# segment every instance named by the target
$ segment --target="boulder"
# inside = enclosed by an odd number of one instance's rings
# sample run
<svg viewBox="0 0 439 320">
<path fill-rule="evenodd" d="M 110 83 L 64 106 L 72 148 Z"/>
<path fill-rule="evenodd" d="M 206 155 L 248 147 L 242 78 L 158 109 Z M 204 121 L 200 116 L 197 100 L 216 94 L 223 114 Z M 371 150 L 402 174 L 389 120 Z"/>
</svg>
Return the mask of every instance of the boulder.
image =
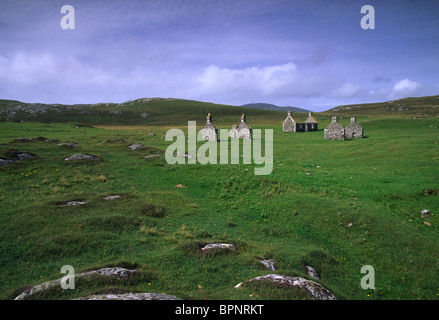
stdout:
<svg viewBox="0 0 439 320">
<path fill-rule="evenodd" d="M 13 160 L 4 159 L 0 159 L 0 166 L 8 165 L 14 162 Z"/>
<path fill-rule="evenodd" d="M 311 299 L 318 300 L 336 300 L 336 297 L 328 290 L 321 285 L 313 281 L 298 277 L 294 277 L 276 274 L 268 274 L 263 276 L 262 276 L 251 279 L 245 282 L 260 281 L 267 281 L 279 284 L 283 284 L 295 287 L 300 289 L 307 293 Z M 240 283 L 234 287 L 239 289 L 243 283 Z"/>
<path fill-rule="evenodd" d="M 73 300 L 182 300 L 174 296 L 158 293 L 126 293 L 124 294 L 112 294 L 94 295 L 86 297 L 75 299 Z"/>
<path fill-rule="evenodd" d="M 65 161 L 78 160 L 95 160 L 99 158 L 97 157 L 92 155 L 84 154 L 75 154 L 71 156 L 64 159 Z"/>
<path fill-rule="evenodd" d="M 429 218 L 430 216 L 430 211 L 426 209 L 425 209 L 421 211 L 421 217 L 424 218 Z"/>
<path fill-rule="evenodd" d="M 27 153 L 19 153 L 19 155 L 18 153 L 16 157 L 18 161 L 23 160 L 29 159 L 34 157 L 33 156 Z"/>
<path fill-rule="evenodd" d="M 259 260 L 259 262 L 260 262 L 269 270 L 277 270 L 277 268 L 273 259 L 268 259 L 270 260 Z"/>
<path fill-rule="evenodd" d="M 208 253 L 212 251 L 213 250 L 237 250 L 237 249 L 234 245 L 230 244 L 220 243 L 214 243 L 212 244 L 208 244 L 201 249 L 201 252 L 206 253 Z"/>
<path fill-rule="evenodd" d="M 309 276 L 315 279 L 319 280 L 320 278 L 319 274 L 317 272 L 313 267 L 309 266 L 305 266 L 306 269 Z"/>
<path fill-rule="evenodd" d="M 109 201 L 107 200 L 112 200 L 117 199 L 121 197 L 120 195 L 109 195 L 111 196 L 107 196 L 103 197 L 103 199 Z"/>
<path fill-rule="evenodd" d="M 72 143 L 59 143 L 58 146 L 63 146 L 71 148 L 81 148 L 80 146 Z"/>
<path fill-rule="evenodd" d="M 146 146 L 140 143 L 135 143 L 129 146 L 130 151 L 131 150 L 135 150 L 143 148 L 147 147 Z"/>
<path fill-rule="evenodd" d="M 96 270 L 83 272 L 75 275 L 75 278 L 93 275 L 104 276 L 115 276 L 121 279 L 128 278 L 134 273 L 138 270 L 132 270 L 124 268 L 118 267 L 110 267 L 108 268 L 104 268 Z M 50 281 L 32 287 L 26 290 L 16 297 L 14 300 L 23 300 L 32 295 L 38 292 L 46 290 L 55 286 L 60 286 L 62 278 Z"/>
</svg>

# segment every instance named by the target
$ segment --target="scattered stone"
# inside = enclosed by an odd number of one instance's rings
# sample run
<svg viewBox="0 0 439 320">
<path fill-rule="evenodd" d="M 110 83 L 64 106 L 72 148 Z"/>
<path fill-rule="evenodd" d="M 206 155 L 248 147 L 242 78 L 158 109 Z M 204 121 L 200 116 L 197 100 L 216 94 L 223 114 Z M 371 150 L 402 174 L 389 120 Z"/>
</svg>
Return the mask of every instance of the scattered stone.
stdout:
<svg viewBox="0 0 439 320">
<path fill-rule="evenodd" d="M 262 276 L 251 279 L 245 282 L 260 281 L 268 281 L 280 284 L 284 284 L 288 285 L 293 286 L 302 290 L 308 294 L 310 298 L 317 300 L 336 300 L 336 297 L 328 290 L 321 285 L 313 281 L 298 277 L 292 277 L 283 275 L 275 274 L 268 274 L 263 276 Z M 239 289 L 243 283 L 240 283 L 234 287 Z"/>
<path fill-rule="evenodd" d="M 69 201 L 64 204 L 64 205 L 69 206 L 71 206 L 82 205 L 86 203 L 85 201 L 78 201 L 74 200 L 76 201 Z"/>
<path fill-rule="evenodd" d="M 181 184 L 178 184 L 174 187 L 181 188 L 187 188 Z"/>
<path fill-rule="evenodd" d="M 75 278 L 93 275 L 104 276 L 115 276 L 121 279 L 128 278 L 134 273 L 138 270 L 131 270 L 124 268 L 116 267 L 111 268 L 103 268 L 98 270 L 90 271 L 83 272 L 75 275 Z M 14 300 L 23 300 L 37 292 L 43 291 L 55 286 L 60 286 L 62 278 L 55 280 L 46 282 L 39 285 L 34 286 L 26 290 L 16 297 Z"/>
<path fill-rule="evenodd" d="M 311 173 L 307 172 L 306 174 L 307 176 L 311 176 Z"/>
<path fill-rule="evenodd" d="M 430 227 L 431 227 L 431 223 L 430 223 L 426 221 L 424 221 L 424 224 Z"/>
<path fill-rule="evenodd" d="M 147 147 L 146 146 L 140 143 L 135 143 L 129 146 L 129 147 L 131 150 L 135 150 L 143 148 Z"/>
<path fill-rule="evenodd" d="M 80 146 L 72 143 L 59 143 L 58 146 L 65 146 L 71 148 L 81 148 Z"/>
<path fill-rule="evenodd" d="M 145 159 L 150 158 L 157 157 L 161 156 L 158 154 L 152 154 L 154 155 L 150 155 L 143 157 Z"/>
<path fill-rule="evenodd" d="M 75 154 L 71 156 L 64 159 L 65 161 L 78 160 L 96 160 L 98 157 L 92 155 L 84 154 Z"/>
<path fill-rule="evenodd" d="M 208 244 L 201 249 L 202 252 L 204 253 L 208 253 L 212 250 L 220 249 L 233 250 L 237 250 L 237 249 L 234 245 L 230 244 L 220 243 L 215 243 L 211 244 Z"/>
<path fill-rule="evenodd" d="M 20 153 L 16 155 L 16 158 L 18 161 L 23 160 L 30 159 L 34 157 L 30 154 L 26 153 Z"/>
<path fill-rule="evenodd" d="M 149 133 L 148 136 L 157 136 L 153 133 Z"/>
<path fill-rule="evenodd" d="M 73 300 L 182 300 L 174 296 L 158 293 L 126 293 L 124 294 L 112 294 L 94 295 L 86 297 L 75 299 Z"/>
<path fill-rule="evenodd" d="M 270 259 L 266 260 L 259 260 L 259 262 L 260 262 L 269 270 L 273 270 L 271 271 L 277 270 L 277 268 L 273 259 Z"/>
<path fill-rule="evenodd" d="M 33 158 L 34 156 L 28 153 L 21 152 L 16 150 L 8 150 L 11 152 L 8 157 L 11 159 L 0 159 L 0 166 L 8 165 L 11 164 L 16 161 L 20 161 Z"/>
<path fill-rule="evenodd" d="M 13 160 L 4 159 L 0 159 L 0 166 L 8 165 L 14 162 Z"/>
<path fill-rule="evenodd" d="M 347 227 L 351 227 L 353 224 L 354 223 L 350 222 L 347 224 Z"/>
<path fill-rule="evenodd" d="M 308 275 L 315 279 L 319 280 L 320 278 L 319 274 L 317 272 L 313 267 L 309 266 L 305 266 L 305 267 L 307 270 Z"/>
<path fill-rule="evenodd" d="M 132 274 L 137 272 L 137 270 L 132 270 L 124 268 L 118 267 L 107 267 L 109 268 L 104 268 L 96 270 L 81 273 L 80 276 L 96 275 L 103 276 L 116 276 L 119 278 L 129 278 Z"/>
<path fill-rule="evenodd" d="M 103 199 L 108 201 L 111 200 L 117 199 L 121 197 L 120 195 L 112 195 L 104 197 L 103 198 Z"/>
<path fill-rule="evenodd" d="M 427 220 L 430 216 L 430 211 L 426 209 L 425 209 L 421 211 L 421 217 L 423 218 L 427 218 Z"/>
</svg>

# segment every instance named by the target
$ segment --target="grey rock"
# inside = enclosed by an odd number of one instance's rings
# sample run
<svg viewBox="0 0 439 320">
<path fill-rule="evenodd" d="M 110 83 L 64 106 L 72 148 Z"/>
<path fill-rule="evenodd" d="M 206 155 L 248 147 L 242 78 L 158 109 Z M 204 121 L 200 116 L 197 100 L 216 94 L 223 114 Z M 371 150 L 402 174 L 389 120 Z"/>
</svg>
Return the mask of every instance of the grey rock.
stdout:
<svg viewBox="0 0 439 320">
<path fill-rule="evenodd" d="M 104 197 L 103 198 L 103 199 L 108 201 L 111 200 L 117 199 L 121 197 L 120 195 L 112 195 Z"/>
<path fill-rule="evenodd" d="M 126 293 L 124 294 L 112 294 L 94 295 L 86 297 L 75 299 L 73 300 L 182 300 L 174 296 L 158 293 Z"/>
<path fill-rule="evenodd" d="M 421 217 L 424 218 L 429 218 L 430 216 L 430 211 L 426 209 L 425 209 L 421 211 Z"/>
<path fill-rule="evenodd" d="M 65 161 L 78 160 L 96 160 L 97 158 L 96 156 L 85 154 L 76 154 L 74 155 L 73 155 L 64 159 Z"/>
<path fill-rule="evenodd" d="M 65 146 L 71 148 L 81 148 L 80 146 L 72 143 L 59 143 L 58 146 Z"/>
<path fill-rule="evenodd" d="M 8 165 L 14 162 L 13 160 L 4 159 L 0 159 L 0 166 Z"/>
<path fill-rule="evenodd" d="M 33 158 L 33 156 L 27 153 L 20 153 L 16 155 L 18 161 L 19 160 L 24 160 L 28 159 Z"/>
<path fill-rule="evenodd" d="M 140 148 L 145 148 L 146 146 L 140 143 L 135 143 L 131 145 L 130 144 L 129 149 L 133 150 L 142 149 Z"/>
<path fill-rule="evenodd" d="M 336 300 L 336 297 L 328 290 L 320 284 L 313 281 L 298 277 L 294 277 L 276 274 L 268 274 L 263 276 L 257 277 L 249 280 L 246 282 L 259 281 L 268 281 L 280 284 L 284 284 L 288 285 L 293 286 L 302 290 L 308 294 L 310 298 L 317 300 Z M 243 283 L 240 283 L 234 287 L 239 289 Z"/>
<path fill-rule="evenodd" d="M 128 278 L 134 273 L 138 270 L 132 270 L 124 268 L 116 267 L 111 267 L 109 268 L 104 268 L 96 270 L 84 272 L 75 275 L 75 278 L 93 275 L 104 276 L 115 276 L 122 279 L 124 278 Z M 32 295 L 38 292 L 46 290 L 55 286 L 60 286 L 62 278 L 50 281 L 32 287 L 26 290 L 16 297 L 14 300 L 23 300 Z"/>
<path fill-rule="evenodd" d="M 273 270 L 271 271 L 277 270 L 277 268 L 273 259 L 270 259 L 266 260 L 259 260 L 259 262 L 260 262 L 269 270 Z"/>
<path fill-rule="evenodd" d="M 69 201 L 64 204 L 67 206 L 71 206 L 82 205 L 86 203 L 85 201 Z"/>
<path fill-rule="evenodd" d="M 305 266 L 305 267 L 307 271 L 308 275 L 315 279 L 319 280 L 320 278 L 319 274 L 317 272 L 313 267 L 309 266 Z"/>
<path fill-rule="evenodd" d="M 201 250 L 203 253 L 207 253 L 212 250 L 220 249 L 237 250 L 237 249 L 234 245 L 230 244 L 220 243 L 214 243 L 212 244 L 208 244 L 201 249 Z"/>
</svg>

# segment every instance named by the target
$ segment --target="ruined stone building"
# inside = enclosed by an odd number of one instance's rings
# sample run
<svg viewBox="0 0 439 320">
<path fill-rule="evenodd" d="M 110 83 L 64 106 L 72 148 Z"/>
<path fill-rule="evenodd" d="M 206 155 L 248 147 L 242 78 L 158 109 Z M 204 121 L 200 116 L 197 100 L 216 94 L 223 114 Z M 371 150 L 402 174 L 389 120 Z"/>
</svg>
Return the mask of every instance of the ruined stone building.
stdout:
<svg viewBox="0 0 439 320">
<path fill-rule="evenodd" d="M 310 111 L 309 110 L 309 115 L 305 122 L 306 126 L 307 126 L 306 131 L 317 131 L 318 129 L 318 122 L 314 116 L 312 116 L 312 112 Z"/>
<path fill-rule="evenodd" d="M 283 131 L 286 132 L 300 132 L 317 131 L 318 129 L 318 123 L 314 116 L 313 118 L 311 111 L 310 113 L 309 111 L 309 115 L 305 123 L 299 123 L 295 121 L 291 114 L 291 111 L 288 111 L 288 114 L 286 119 L 284 120 L 283 125 Z"/>
<path fill-rule="evenodd" d="M 327 128 L 324 129 L 324 139 L 333 140 L 345 140 L 345 130 L 342 125 L 341 126 L 338 122 L 338 117 L 333 115 L 332 120 L 332 121 Z"/>
<path fill-rule="evenodd" d="M 218 141 L 218 131 L 215 126 L 212 122 L 212 118 L 209 112 L 207 116 L 207 121 L 205 127 L 203 127 L 200 131 L 204 140 L 214 141 Z"/>
<path fill-rule="evenodd" d="M 363 138 L 363 129 L 356 121 L 356 117 L 351 117 L 351 122 L 346 126 L 345 131 L 345 137 L 348 138 Z"/>
<path fill-rule="evenodd" d="M 236 139 L 247 139 L 251 140 L 252 138 L 252 130 L 250 126 L 246 123 L 246 117 L 244 113 L 243 113 L 241 117 L 241 121 L 239 125 L 238 126 L 234 125 L 233 124 L 232 128 L 229 133 L 230 137 Z"/>
</svg>

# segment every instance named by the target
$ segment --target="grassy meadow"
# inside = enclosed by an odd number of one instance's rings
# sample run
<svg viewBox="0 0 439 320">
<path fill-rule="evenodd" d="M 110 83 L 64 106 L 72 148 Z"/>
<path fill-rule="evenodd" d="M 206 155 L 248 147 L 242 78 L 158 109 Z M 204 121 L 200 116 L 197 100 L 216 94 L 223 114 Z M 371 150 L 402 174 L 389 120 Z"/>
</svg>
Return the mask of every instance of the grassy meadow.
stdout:
<svg viewBox="0 0 439 320">
<path fill-rule="evenodd" d="M 265 176 L 254 176 L 254 168 L 262 165 L 166 164 L 164 151 L 171 143 L 163 139 L 169 128 L 184 128 L 188 120 L 197 120 L 198 127 L 204 126 L 206 113 L 211 112 L 218 130 L 238 123 L 241 109 L 208 104 L 191 108 L 188 101 L 185 111 L 174 115 L 159 106 L 144 120 L 135 115 L 120 122 L 103 117 L 62 120 L 59 113 L 21 122 L 0 121 L 0 158 L 5 159 L 15 150 L 31 153 L 36 157 L 0 167 L 0 299 L 12 299 L 28 287 L 62 277 L 60 270 L 63 265 L 72 265 L 76 272 L 110 266 L 122 266 L 139 269 L 139 274 L 128 281 L 79 279 L 74 290 L 53 289 L 33 295 L 34 299 L 69 299 L 104 292 L 153 292 L 170 294 L 184 299 L 302 299 L 301 294 L 273 286 L 251 284 L 235 290 L 235 284 L 270 272 L 257 260 L 273 258 L 279 269 L 275 273 L 310 278 L 304 266 L 311 266 L 321 275 L 319 282 L 341 299 L 369 300 L 382 299 L 439 299 L 439 117 L 429 117 L 421 119 L 359 115 L 356 120 L 364 127 L 365 138 L 342 141 L 323 140 L 323 129 L 330 123 L 330 115 L 317 115 L 320 131 L 304 133 L 283 133 L 281 125 L 286 113 L 255 109 L 246 111 L 248 124 L 254 129 L 274 129 L 273 172 Z M 200 254 L 199 247 L 214 242 L 233 243 L 238 251 L 204 255 Z M 375 290 L 360 287 L 362 265 L 372 265 L 375 270 Z M 99 156 L 97 160 L 63 161 L 76 152 Z M 41 137 L 79 145 L 81 149 L 59 146 L 57 142 L 35 138 Z M 136 141 L 150 147 L 133 151 L 127 147 Z M 60 204 L 73 200 L 86 202 L 82 205 L 68 206 Z M 429 218 L 421 218 L 423 208 L 432 211 Z M 117 200 L 103 200 L 108 195 L 121 195 Z M 340 120 L 343 126 L 350 121 L 345 117 Z M 307 116 L 298 114 L 299 122 Z"/>
</svg>

